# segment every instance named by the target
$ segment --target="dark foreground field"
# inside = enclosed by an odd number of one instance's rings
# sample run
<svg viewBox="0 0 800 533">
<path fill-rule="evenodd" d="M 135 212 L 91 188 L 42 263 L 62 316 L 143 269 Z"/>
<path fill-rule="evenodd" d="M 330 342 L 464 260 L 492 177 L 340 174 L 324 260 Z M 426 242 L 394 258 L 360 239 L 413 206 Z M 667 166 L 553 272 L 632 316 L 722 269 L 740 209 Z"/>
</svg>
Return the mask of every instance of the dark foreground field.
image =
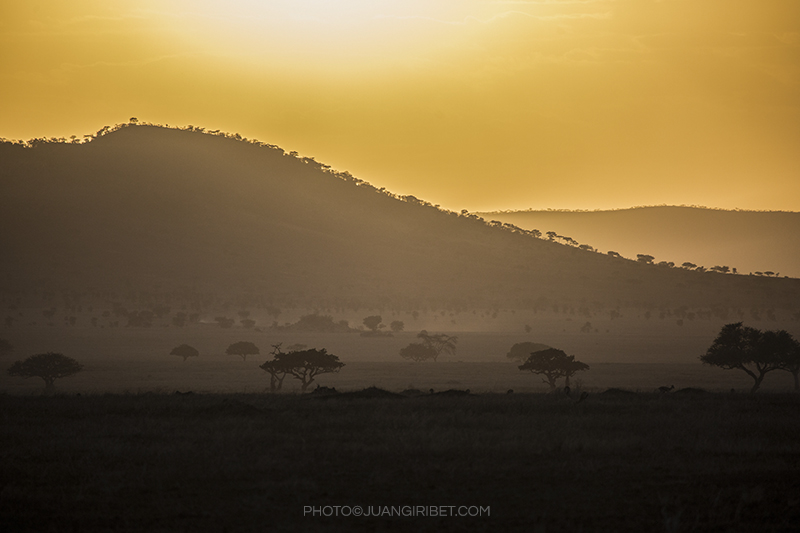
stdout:
<svg viewBox="0 0 800 533">
<path fill-rule="evenodd" d="M 371 531 L 394 530 L 435 531 L 798 531 L 800 520 L 800 394 L 665 393 L 593 393 L 582 403 L 561 395 L 530 394 L 364 398 L 285 395 L 118 395 L 30 397 L 0 396 L 0 522 L 4 531 Z M 338 517 L 304 516 L 305 507 L 348 506 L 351 514 L 357 506 L 415 506 L 474 506 L 485 509 L 481 517 Z"/>
</svg>

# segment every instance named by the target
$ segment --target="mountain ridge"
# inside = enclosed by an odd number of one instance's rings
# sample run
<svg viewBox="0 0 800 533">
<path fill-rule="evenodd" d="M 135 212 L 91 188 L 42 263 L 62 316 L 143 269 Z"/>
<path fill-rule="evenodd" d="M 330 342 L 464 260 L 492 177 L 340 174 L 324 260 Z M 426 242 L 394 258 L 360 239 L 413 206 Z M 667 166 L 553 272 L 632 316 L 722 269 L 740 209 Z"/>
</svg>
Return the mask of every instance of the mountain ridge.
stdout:
<svg viewBox="0 0 800 533">
<path fill-rule="evenodd" d="M 27 145 L 0 143 L 3 230 L 0 245 L 11 253 L 0 271 L 0 290 L 8 294 L 38 294 L 55 291 L 88 292 L 105 299 L 133 292 L 217 295 L 222 298 L 249 298 L 271 304 L 315 307 L 472 308 L 533 308 L 556 302 L 611 307 L 622 305 L 731 307 L 772 306 L 794 309 L 800 285 L 794 280 L 702 273 L 638 263 L 548 241 L 518 227 L 488 223 L 475 214 L 442 210 L 412 196 L 399 197 L 325 165 L 269 145 L 199 131 L 129 124 L 105 131 L 84 144 L 38 142 Z"/>
<path fill-rule="evenodd" d="M 482 216 L 516 224 L 527 229 L 535 226 L 569 236 L 603 250 L 614 250 L 630 258 L 642 253 L 653 255 L 659 260 L 671 260 L 678 264 L 689 262 L 710 266 L 725 265 L 736 267 L 742 273 L 763 273 L 770 271 L 775 275 L 800 276 L 800 213 L 787 211 L 728 210 L 693 206 L 664 206 L 642 206 L 624 209 L 587 211 L 539 210 L 483 212 Z"/>
</svg>

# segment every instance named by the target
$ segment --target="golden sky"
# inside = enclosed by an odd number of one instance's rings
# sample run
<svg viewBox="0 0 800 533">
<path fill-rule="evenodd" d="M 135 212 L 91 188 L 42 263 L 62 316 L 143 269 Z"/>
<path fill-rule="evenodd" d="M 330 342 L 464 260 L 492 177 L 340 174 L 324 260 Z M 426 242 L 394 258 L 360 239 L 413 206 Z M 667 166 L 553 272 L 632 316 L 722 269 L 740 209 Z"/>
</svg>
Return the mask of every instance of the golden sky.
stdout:
<svg viewBox="0 0 800 533">
<path fill-rule="evenodd" d="M 800 211 L 800 0 L 251 0 L 126 0 L 0 1 L 0 136 L 11 139 L 84 135 L 134 116 L 152 123 L 220 129 L 295 150 L 399 194 L 411 194 L 451 209 L 610 208 L 658 204 L 700 204 L 714 207 Z"/>
</svg>

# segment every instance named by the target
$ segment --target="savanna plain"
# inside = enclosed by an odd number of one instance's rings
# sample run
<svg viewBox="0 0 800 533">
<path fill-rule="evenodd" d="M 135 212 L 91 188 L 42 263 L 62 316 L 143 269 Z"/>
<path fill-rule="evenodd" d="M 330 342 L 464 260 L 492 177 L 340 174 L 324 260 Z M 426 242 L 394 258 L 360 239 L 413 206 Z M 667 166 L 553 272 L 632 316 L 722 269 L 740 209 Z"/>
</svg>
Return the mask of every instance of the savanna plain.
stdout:
<svg viewBox="0 0 800 533">
<path fill-rule="evenodd" d="M 800 448 L 797 413 L 800 403 L 788 372 L 771 372 L 757 394 L 746 393 L 751 383 L 745 374 L 703 366 L 696 358 L 714 337 L 717 324 L 686 323 L 679 341 L 640 328 L 637 335 L 626 334 L 623 318 L 582 336 L 561 316 L 529 322 L 542 331 L 516 332 L 518 317 L 500 315 L 509 331 L 459 332 L 459 350 L 434 362 L 411 363 L 398 358 L 397 347 L 414 340 L 415 332 L 401 332 L 390 338 L 365 338 L 355 334 L 293 334 L 196 327 L 192 330 L 148 329 L 51 328 L 43 345 L 39 328 L 14 328 L 14 344 L 26 351 L 44 350 L 56 343 L 85 364 L 83 372 L 57 381 L 54 395 L 43 395 L 41 380 L 3 377 L 0 399 L 2 465 L 0 469 L 0 516 L 8 531 L 383 531 L 796 531 L 800 516 Z M 338 394 L 301 393 L 296 381 L 287 377 L 283 394 L 268 393 L 269 378 L 259 367 L 273 343 L 295 342 L 328 348 L 346 363 L 339 373 L 320 375 L 312 386 L 336 387 Z M 522 372 L 504 356 L 511 344 L 532 337 L 578 352 L 591 368 L 573 378 L 571 395 L 549 391 L 537 376 Z M 481 516 L 402 516 L 402 511 L 422 507 L 482 508 Z M 261 355 L 242 358 L 224 354 L 224 346 L 244 336 L 261 346 Z M 186 361 L 168 354 L 170 348 L 189 334 L 202 354 Z M 675 364 L 641 363 L 664 351 L 673 353 Z M 352 516 L 355 506 L 379 517 Z M 351 516 L 328 516 L 336 506 Z M 676 385 L 670 393 L 657 392 L 659 385 Z"/>
</svg>

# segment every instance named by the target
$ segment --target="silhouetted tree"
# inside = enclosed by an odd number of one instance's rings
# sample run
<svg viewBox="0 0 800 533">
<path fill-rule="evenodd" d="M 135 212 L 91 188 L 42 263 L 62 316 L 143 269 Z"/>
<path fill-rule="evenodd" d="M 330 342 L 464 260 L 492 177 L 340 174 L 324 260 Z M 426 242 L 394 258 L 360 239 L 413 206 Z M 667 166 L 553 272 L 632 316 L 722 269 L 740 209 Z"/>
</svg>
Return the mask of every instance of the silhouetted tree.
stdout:
<svg viewBox="0 0 800 533">
<path fill-rule="evenodd" d="M 410 343 L 409 345 L 401 349 L 400 352 L 401 357 L 411 360 L 415 362 L 419 362 L 431 359 L 435 360 L 438 355 L 432 347 L 421 343 Z"/>
<path fill-rule="evenodd" d="M 637 261 L 643 263 L 648 264 L 652 264 L 654 260 L 654 257 L 650 255 L 644 254 L 637 254 Z"/>
<path fill-rule="evenodd" d="M 433 357 L 434 361 L 436 361 L 439 355 L 443 352 L 450 354 L 454 354 L 458 340 L 457 336 L 449 336 L 443 333 L 435 334 L 429 334 L 426 330 L 422 330 L 416 337 L 422 339 L 422 343 L 432 349 L 436 353 Z"/>
<path fill-rule="evenodd" d="M 396 321 L 392 321 L 390 325 L 390 329 L 394 332 L 402 332 L 404 329 L 404 323 L 403 321 L 395 320 Z"/>
<path fill-rule="evenodd" d="M 190 357 L 198 357 L 200 352 L 196 349 L 186 344 L 181 345 L 176 347 L 170 352 L 170 355 L 174 355 L 179 356 L 183 358 L 184 362 Z"/>
<path fill-rule="evenodd" d="M 271 392 L 275 392 L 281 389 L 287 370 L 282 360 L 282 356 L 285 355 L 281 350 L 282 343 L 272 345 L 273 350 L 271 352 L 273 359 L 267 361 L 260 366 L 261 369 L 270 374 L 270 388 Z M 294 345 L 297 346 L 301 346 L 305 349 L 305 345 Z M 292 347 L 289 347 L 291 352 L 297 350 L 291 350 Z"/>
<path fill-rule="evenodd" d="M 48 352 L 31 356 L 22 361 L 16 361 L 8 370 L 8 374 L 12 376 L 17 376 L 25 378 L 34 377 L 40 377 L 45 381 L 46 391 L 52 391 L 54 388 L 54 381 L 59 378 L 70 376 L 82 370 L 83 366 L 75 360 L 60 353 Z"/>
<path fill-rule="evenodd" d="M 274 357 L 272 361 L 268 361 L 259 367 L 272 375 L 271 389 L 276 390 L 273 386 L 278 379 L 281 384 L 286 374 L 291 375 L 301 382 L 301 389 L 304 393 L 310 384 L 314 382 L 315 377 L 320 374 L 338 372 L 344 365 L 337 356 L 327 353 L 326 349 L 310 349 L 285 353 L 280 352 L 280 345 L 276 345 L 273 353 Z"/>
<path fill-rule="evenodd" d="M 377 332 L 382 322 L 382 317 L 379 315 L 372 315 L 374 316 L 369 316 L 363 319 L 363 323 L 370 331 Z"/>
<path fill-rule="evenodd" d="M 561 377 L 565 377 L 565 386 L 569 386 L 569 380 L 571 376 L 580 371 L 590 369 L 587 364 L 575 360 L 574 356 L 567 356 L 565 352 L 554 348 L 547 349 L 532 353 L 519 369 L 523 371 L 529 371 L 534 374 L 541 375 L 545 377 L 542 381 L 550 386 L 551 390 L 555 390 L 557 384 L 557 380 Z"/>
<path fill-rule="evenodd" d="M 699 358 L 703 363 L 726 369 L 740 369 L 754 379 L 754 384 L 750 392 L 755 393 L 760 386 L 765 376 L 768 372 L 782 368 L 781 353 L 785 350 L 790 349 L 788 339 L 783 335 L 776 332 L 763 332 L 755 328 L 747 327 L 740 322 L 724 325 L 719 334 L 705 354 Z"/>
<path fill-rule="evenodd" d="M 800 391 L 800 342 L 792 337 L 793 336 L 784 330 L 780 330 L 775 332 L 769 331 L 765 332 L 766 340 L 769 350 L 776 354 L 779 361 L 780 369 L 790 372 L 793 376 L 794 380 L 794 391 Z"/>
<path fill-rule="evenodd" d="M 506 354 L 507 358 L 514 361 L 523 362 L 528 359 L 530 355 L 534 352 L 545 350 L 551 348 L 550 346 L 544 344 L 531 342 L 522 342 L 514 344 Z"/>
<path fill-rule="evenodd" d="M 241 341 L 230 345 L 226 350 L 226 354 L 231 355 L 237 355 L 241 357 L 245 362 L 247 355 L 256 355 L 260 353 L 259 348 L 251 342 Z"/>
</svg>

